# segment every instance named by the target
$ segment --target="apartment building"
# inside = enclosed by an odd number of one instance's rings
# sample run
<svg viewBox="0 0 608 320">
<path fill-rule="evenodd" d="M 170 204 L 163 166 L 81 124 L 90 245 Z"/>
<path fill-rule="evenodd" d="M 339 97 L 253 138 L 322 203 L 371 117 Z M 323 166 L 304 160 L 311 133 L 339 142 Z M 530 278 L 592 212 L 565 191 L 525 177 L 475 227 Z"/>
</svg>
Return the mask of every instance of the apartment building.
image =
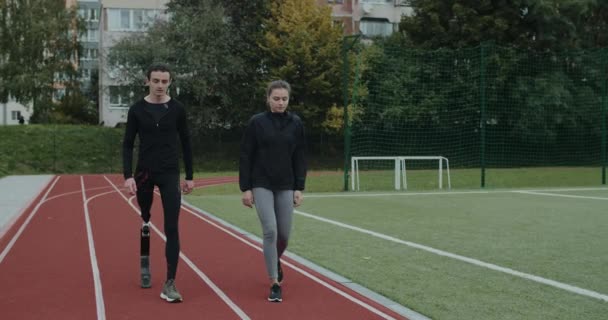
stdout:
<svg viewBox="0 0 608 320">
<path fill-rule="evenodd" d="M 361 34 L 365 37 L 380 36 L 386 36 L 398 30 L 398 26 L 402 16 L 409 15 L 413 12 L 408 0 L 317 0 L 318 5 L 332 5 L 332 19 L 343 26 L 345 35 Z"/>
<path fill-rule="evenodd" d="M 98 67 L 99 30 L 100 0 L 66 0 L 66 7 L 69 8 L 73 6 L 77 6 L 78 15 L 84 22 L 85 30 L 78 36 L 78 40 L 81 46 L 81 51 L 79 57 L 75 58 L 74 62 L 77 68 L 82 91 L 87 92 L 92 89 L 91 86 L 93 82 L 92 79 L 96 74 Z M 54 87 L 53 100 L 58 102 L 65 94 L 65 88 L 61 82 L 65 80 L 65 75 L 55 73 L 54 77 L 55 83 Z"/>
<path fill-rule="evenodd" d="M 120 69 L 109 65 L 107 57 L 112 47 L 121 39 L 132 34 L 145 32 L 148 26 L 153 23 L 155 19 L 166 19 L 166 5 L 171 0 L 101 0 L 101 10 L 99 26 L 100 34 L 98 59 L 99 57 L 99 121 L 105 125 L 113 127 L 121 123 L 125 123 L 131 96 L 125 96 L 120 89 L 124 82 Z"/>
<path fill-rule="evenodd" d="M 78 0 L 78 15 L 84 20 L 86 30 L 80 35 L 79 40 L 82 50 L 78 62 L 79 76 L 83 91 L 96 90 L 98 88 L 91 88 L 92 82 L 92 77 L 96 76 L 97 71 L 99 67 L 99 46 L 100 32 L 99 28 L 100 22 L 101 4 L 100 0 Z"/>
</svg>

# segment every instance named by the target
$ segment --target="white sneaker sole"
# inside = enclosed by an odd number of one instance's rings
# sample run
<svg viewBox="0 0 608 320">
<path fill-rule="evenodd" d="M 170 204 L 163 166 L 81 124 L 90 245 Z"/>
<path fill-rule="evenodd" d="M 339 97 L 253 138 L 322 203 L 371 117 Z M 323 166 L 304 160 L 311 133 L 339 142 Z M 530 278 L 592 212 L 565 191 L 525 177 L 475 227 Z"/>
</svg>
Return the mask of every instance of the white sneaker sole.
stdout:
<svg viewBox="0 0 608 320">
<path fill-rule="evenodd" d="M 182 298 L 176 299 L 172 299 L 168 297 L 168 296 L 163 293 L 160 294 L 161 299 L 165 300 L 170 303 L 178 303 L 183 301 L 183 299 Z"/>
</svg>

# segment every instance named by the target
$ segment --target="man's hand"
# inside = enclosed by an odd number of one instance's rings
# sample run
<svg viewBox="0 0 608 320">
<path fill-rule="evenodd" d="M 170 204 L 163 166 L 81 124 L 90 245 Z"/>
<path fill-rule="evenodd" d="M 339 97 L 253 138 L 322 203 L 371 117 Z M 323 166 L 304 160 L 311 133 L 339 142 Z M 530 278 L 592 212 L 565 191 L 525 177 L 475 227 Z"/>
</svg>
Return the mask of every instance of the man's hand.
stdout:
<svg viewBox="0 0 608 320">
<path fill-rule="evenodd" d="M 125 180 L 124 186 L 128 191 L 130 195 L 135 195 L 137 191 L 137 185 L 134 178 L 132 177 Z"/>
<path fill-rule="evenodd" d="M 253 194 L 251 190 L 246 190 L 248 191 L 243 192 L 242 197 L 242 201 L 243 205 L 248 207 L 251 208 L 253 207 L 254 201 Z"/>
<path fill-rule="evenodd" d="M 191 193 L 194 187 L 194 182 L 191 180 L 186 180 L 182 182 L 182 190 L 183 194 L 187 194 Z"/>
<path fill-rule="evenodd" d="M 294 193 L 294 207 L 296 207 L 300 206 L 303 200 L 303 195 L 302 191 L 298 190 L 295 190 Z"/>
</svg>

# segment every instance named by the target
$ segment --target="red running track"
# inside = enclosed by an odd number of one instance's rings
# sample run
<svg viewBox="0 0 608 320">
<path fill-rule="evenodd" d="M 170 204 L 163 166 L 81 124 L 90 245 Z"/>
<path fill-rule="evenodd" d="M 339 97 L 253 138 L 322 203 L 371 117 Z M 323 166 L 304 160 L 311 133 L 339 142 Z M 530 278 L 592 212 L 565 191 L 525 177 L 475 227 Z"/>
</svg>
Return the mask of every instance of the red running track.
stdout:
<svg viewBox="0 0 608 320">
<path fill-rule="evenodd" d="M 404 317 L 288 258 L 283 258 L 285 277 L 282 303 L 267 303 L 268 285 L 260 244 L 219 223 L 194 209 L 183 205 L 180 215 L 181 252 L 176 283 L 185 300 L 179 304 L 170 304 L 159 298 L 166 271 L 164 256 L 164 239 L 159 196 L 155 195 L 152 212 L 153 234 L 151 242 L 153 285 L 151 289 L 140 289 L 139 284 L 139 230 L 141 222 L 136 201 L 122 189 L 122 177 L 115 175 L 61 175 L 53 179 L 0 239 L 0 282 L 3 286 L 0 296 L 1 319 L 164 319 L 404 319 Z M 233 178 L 212 178 L 196 181 L 196 187 L 236 181 Z"/>
</svg>

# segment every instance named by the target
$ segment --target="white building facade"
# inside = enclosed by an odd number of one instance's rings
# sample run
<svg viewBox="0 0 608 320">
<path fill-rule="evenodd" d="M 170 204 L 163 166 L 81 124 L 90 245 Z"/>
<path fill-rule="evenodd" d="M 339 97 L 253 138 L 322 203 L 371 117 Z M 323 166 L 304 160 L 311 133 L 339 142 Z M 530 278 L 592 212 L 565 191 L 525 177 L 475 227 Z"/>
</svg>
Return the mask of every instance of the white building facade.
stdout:
<svg viewBox="0 0 608 320">
<path fill-rule="evenodd" d="M 28 123 L 33 111 L 32 105 L 24 105 L 13 100 L 10 100 L 6 103 L 0 103 L 0 125 L 15 125 L 19 124 L 19 116 L 22 116 L 24 119 L 24 123 Z"/>
<path fill-rule="evenodd" d="M 412 15 L 413 11 L 408 0 L 318 0 L 317 3 L 321 5 L 327 4 L 332 6 L 332 19 L 343 26 L 345 34 L 349 35 L 354 34 L 360 34 L 365 37 L 382 36 L 386 36 L 398 30 L 398 26 L 402 16 Z"/>
</svg>

